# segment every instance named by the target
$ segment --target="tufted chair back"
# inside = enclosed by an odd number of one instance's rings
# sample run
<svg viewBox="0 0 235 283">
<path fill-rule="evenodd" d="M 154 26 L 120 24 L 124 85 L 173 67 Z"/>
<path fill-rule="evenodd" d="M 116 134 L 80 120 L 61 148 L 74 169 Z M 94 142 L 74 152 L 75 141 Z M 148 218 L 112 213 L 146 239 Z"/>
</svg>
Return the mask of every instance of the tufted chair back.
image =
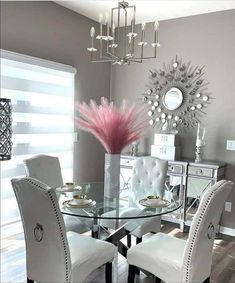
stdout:
<svg viewBox="0 0 235 283">
<path fill-rule="evenodd" d="M 133 167 L 132 177 L 130 182 L 129 201 L 130 206 L 138 206 L 138 202 L 140 199 L 153 194 L 158 196 L 163 197 L 164 192 L 164 188 L 167 170 L 168 166 L 168 162 L 155 157 L 149 156 L 144 157 L 140 157 L 135 160 Z"/>
<path fill-rule="evenodd" d="M 20 179 L 12 179 L 12 185 L 16 196 L 20 211 L 23 224 L 26 244 L 27 272 L 28 278 L 32 279 L 37 278 L 37 282 L 69 282 L 70 271 L 71 267 L 70 255 L 63 218 L 59 210 L 58 203 L 54 190 L 37 180 L 30 178 L 24 178 Z"/>
<path fill-rule="evenodd" d="M 51 187 L 58 187 L 63 186 L 63 182 L 60 164 L 58 157 L 56 157 L 45 155 L 37 155 L 37 156 L 27 159 L 24 160 L 26 175 L 41 181 Z"/>
<path fill-rule="evenodd" d="M 183 263 L 182 282 L 203 282 L 205 278 L 207 278 L 210 276 L 212 260 L 212 254 L 213 244 L 216 232 L 224 205 L 226 200 L 228 196 L 231 191 L 233 184 L 231 181 L 222 180 L 214 185 L 208 189 L 206 191 L 202 197 L 199 207 L 195 215 L 191 226 L 189 236 L 185 248 Z"/>
</svg>

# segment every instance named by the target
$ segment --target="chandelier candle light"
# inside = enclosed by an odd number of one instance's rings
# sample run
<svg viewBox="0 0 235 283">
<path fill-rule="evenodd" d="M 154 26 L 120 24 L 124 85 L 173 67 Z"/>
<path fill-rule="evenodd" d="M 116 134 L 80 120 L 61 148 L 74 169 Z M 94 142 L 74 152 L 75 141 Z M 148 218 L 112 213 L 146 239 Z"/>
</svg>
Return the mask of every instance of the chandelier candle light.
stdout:
<svg viewBox="0 0 235 283">
<path fill-rule="evenodd" d="M 89 106 L 85 103 L 80 104 L 78 103 L 76 107 L 79 112 L 79 117 L 75 117 L 75 123 L 78 128 L 91 133 L 101 142 L 107 152 L 105 155 L 105 182 L 104 187 L 106 196 L 111 197 L 118 197 L 120 188 L 119 189 L 120 167 L 120 154 L 124 148 L 135 141 L 139 140 L 144 134 L 148 126 L 147 118 L 145 118 L 145 106 L 142 104 L 135 104 L 129 107 L 124 99 L 119 110 L 112 102 L 110 104 L 106 98 L 102 98 L 100 107 L 92 99 Z"/>
<path fill-rule="evenodd" d="M 86 49 L 91 53 L 91 62 L 113 62 L 113 64 L 128 64 L 128 65 L 132 62 L 142 63 L 144 59 L 149 59 L 157 57 L 157 49 L 160 45 L 158 41 L 159 24 L 157 20 L 153 26 L 153 42 L 150 44 L 153 48 L 153 56 L 144 56 L 144 47 L 149 43 L 145 40 L 146 24 L 145 22 L 142 23 L 141 28 L 140 40 L 137 45 L 140 46 L 140 55 L 135 55 L 135 39 L 137 39 L 138 35 L 135 31 L 135 24 L 136 6 L 133 5 L 129 6 L 129 3 L 125 1 L 120 1 L 117 8 L 112 8 L 111 13 L 111 24 L 109 21 L 109 15 L 107 12 L 103 18 L 103 14 L 99 14 L 99 24 L 100 22 L 99 35 L 96 36 L 96 38 L 99 42 L 99 58 L 97 60 L 93 58 L 93 54 L 98 51 L 94 45 L 95 32 L 95 28 L 93 26 L 90 31 L 91 43 L 91 47 Z M 111 36 L 110 33 L 110 28 L 111 30 Z M 123 32 L 120 30 L 123 29 Z M 120 48 L 123 47 L 123 50 Z"/>
</svg>

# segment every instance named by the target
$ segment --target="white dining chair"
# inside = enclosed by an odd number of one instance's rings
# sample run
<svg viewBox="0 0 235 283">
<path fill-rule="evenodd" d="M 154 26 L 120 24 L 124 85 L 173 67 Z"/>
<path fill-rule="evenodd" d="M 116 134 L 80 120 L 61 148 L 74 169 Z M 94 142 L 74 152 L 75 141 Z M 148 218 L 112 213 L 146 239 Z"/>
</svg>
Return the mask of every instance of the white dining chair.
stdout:
<svg viewBox="0 0 235 283">
<path fill-rule="evenodd" d="M 57 157 L 41 154 L 25 160 L 24 161 L 26 176 L 36 179 L 46 184 L 50 187 L 54 188 L 63 186 L 63 181 L 60 163 L 59 158 Z M 93 223 L 89 220 L 87 221 L 83 219 L 76 217 L 67 215 L 63 215 L 65 223 L 66 229 L 68 231 L 72 231 L 82 233 L 89 231 L 91 228 Z"/>
<path fill-rule="evenodd" d="M 139 205 L 139 200 L 145 198 L 149 195 L 156 195 L 163 199 L 167 171 L 168 167 L 168 162 L 155 157 L 149 156 L 141 157 L 136 159 L 133 166 L 133 170 L 132 177 L 130 181 L 129 198 L 129 205 L 132 207 L 136 206 L 142 209 L 141 205 Z M 125 227 L 126 230 L 130 232 L 128 239 L 128 246 L 131 247 L 131 240 L 130 235 L 136 236 L 136 242 L 137 244 L 141 242 L 143 237 L 146 233 L 151 232 L 156 233 L 160 231 L 161 227 L 161 216 L 156 217 L 152 217 L 148 219 L 144 219 L 130 220 Z"/>
<path fill-rule="evenodd" d="M 162 279 L 165 282 L 192 283 L 209 282 L 212 262 L 212 250 L 216 232 L 224 205 L 227 198 L 232 189 L 233 185 L 231 181 L 222 180 L 206 190 L 201 200 L 197 211 L 193 219 L 188 238 L 187 240 L 179 239 L 169 235 L 161 233 L 156 234 L 147 240 L 129 250 L 127 254 L 127 259 L 129 266 L 128 283 L 134 283 L 135 275 L 140 268 L 149 272 L 156 276 L 156 282 L 161 282 Z"/>
<path fill-rule="evenodd" d="M 122 208 L 119 209 L 119 215 L 123 217 L 127 217 L 132 214 L 138 214 L 144 207 L 139 204 L 139 200 L 145 198 L 149 195 L 157 195 L 162 198 L 164 195 L 164 189 L 168 164 L 168 162 L 155 157 L 149 156 L 141 157 L 135 159 L 133 166 L 132 175 L 130 182 L 129 191 L 129 202 L 128 207 Z M 157 217 L 134 219 L 136 220 L 121 220 L 119 225 L 122 225 L 126 223 L 125 228 L 127 232 L 127 246 L 131 248 L 131 236 L 135 236 L 137 244 L 141 242 L 143 237 L 146 233 L 151 232 L 156 233 L 160 231 L 161 225 L 161 216 L 155 216 Z M 101 221 L 101 225 L 110 228 L 115 229 L 116 221 L 106 219 Z M 115 216 L 116 212 L 114 209 L 113 211 L 105 213 L 104 216 Z"/>
<path fill-rule="evenodd" d="M 56 194 L 53 189 L 33 178 L 23 178 L 21 179 L 12 179 L 12 184 L 19 207 L 23 224 L 26 246 L 27 282 L 67 283 L 71 282 L 76 283 L 82 283 L 91 272 L 105 264 L 106 283 L 112 282 L 112 263 L 115 252 L 115 247 L 113 244 L 76 233 L 70 231 L 66 233 L 64 222 L 59 207 Z"/>
</svg>

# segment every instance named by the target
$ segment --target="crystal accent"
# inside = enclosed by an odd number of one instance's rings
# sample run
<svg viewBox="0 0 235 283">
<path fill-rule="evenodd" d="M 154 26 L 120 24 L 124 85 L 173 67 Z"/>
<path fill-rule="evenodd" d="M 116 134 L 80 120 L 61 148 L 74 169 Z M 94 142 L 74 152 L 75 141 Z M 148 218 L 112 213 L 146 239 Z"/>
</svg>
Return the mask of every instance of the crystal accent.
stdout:
<svg viewBox="0 0 235 283">
<path fill-rule="evenodd" d="M 146 42 L 139 42 L 138 45 L 141 46 L 145 46 L 149 44 Z"/>
<path fill-rule="evenodd" d="M 92 47 L 91 48 L 87 48 L 87 49 L 89 52 L 93 52 L 97 51 L 97 49 Z"/>
<path fill-rule="evenodd" d="M 154 47 L 160 47 L 161 46 L 160 43 L 156 42 L 158 43 L 152 43 L 151 46 Z"/>
</svg>

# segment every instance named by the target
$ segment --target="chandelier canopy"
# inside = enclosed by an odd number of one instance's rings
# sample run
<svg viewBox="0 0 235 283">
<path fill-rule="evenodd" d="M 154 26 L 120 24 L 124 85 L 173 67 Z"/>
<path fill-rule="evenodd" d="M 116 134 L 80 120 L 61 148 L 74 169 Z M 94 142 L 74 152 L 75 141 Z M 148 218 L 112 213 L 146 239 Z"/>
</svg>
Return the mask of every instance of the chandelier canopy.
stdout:
<svg viewBox="0 0 235 283">
<path fill-rule="evenodd" d="M 141 30 L 140 34 L 136 33 L 135 19 L 136 13 L 136 6 L 133 5 L 129 6 L 129 3 L 125 1 L 118 2 L 118 7 L 111 9 L 111 21 L 108 13 L 105 14 L 105 18 L 102 13 L 99 16 L 99 24 L 100 22 L 99 34 L 95 36 L 96 31 L 94 27 L 90 28 L 91 45 L 92 46 L 86 49 L 91 53 L 91 62 L 113 62 L 113 64 L 129 64 L 132 62 L 142 63 L 144 59 L 157 58 L 157 49 L 160 45 L 158 41 L 159 24 L 157 20 L 153 25 L 153 40 L 151 43 L 153 50 L 153 56 L 144 56 L 144 47 L 149 44 L 145 39 L 146 24 L 144 21 L 141 26 Z M 137 41 L 140 48 L 137 55 L 135 51 L 135 40 Z M 97 39 L 99 43 L 99 51 L 95 48 L 94 39 Z M 98 54 L 98 59 L 95 59 L 94 53 Z"/>
</svg>

